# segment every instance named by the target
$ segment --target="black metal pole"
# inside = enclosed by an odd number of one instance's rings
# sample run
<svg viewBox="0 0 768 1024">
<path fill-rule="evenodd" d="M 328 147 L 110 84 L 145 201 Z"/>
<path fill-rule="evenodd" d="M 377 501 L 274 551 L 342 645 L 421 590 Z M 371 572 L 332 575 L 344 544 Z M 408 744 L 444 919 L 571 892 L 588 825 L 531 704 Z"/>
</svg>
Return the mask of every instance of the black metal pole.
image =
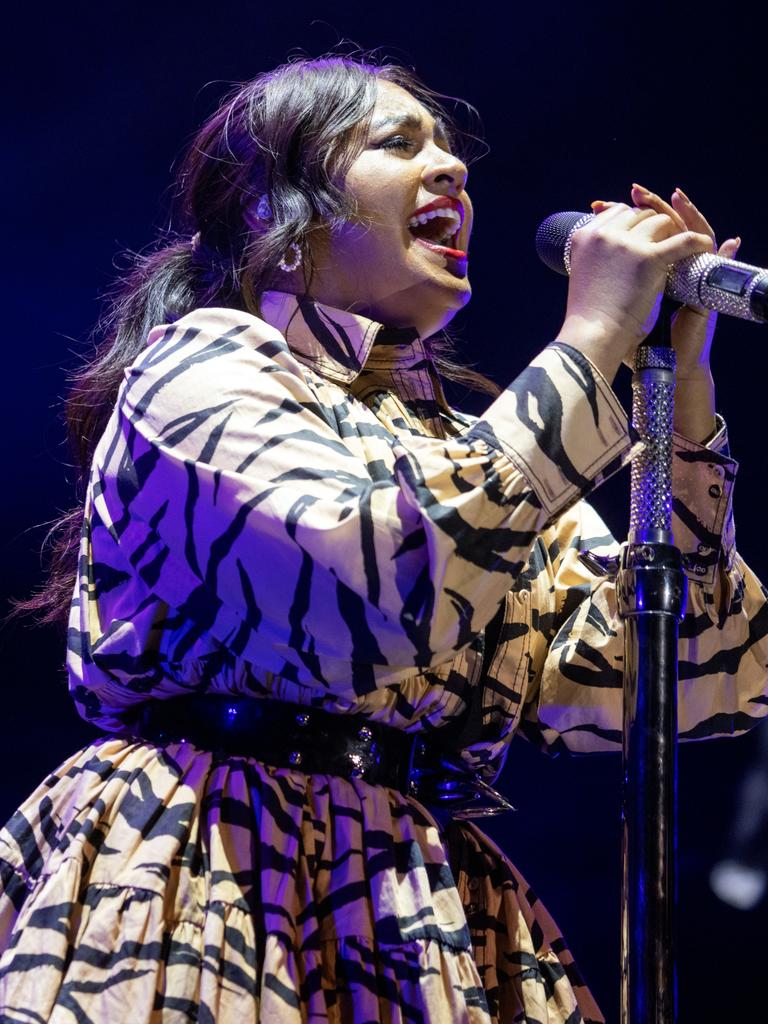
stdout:
<svg viewBox="0 0 768 1024">
<path fill-rule="evenodd" d="M 675 358 L 671 346 L 645 344 L 638 350 L 633 381 L 633 424 L 644 443 L 644 451 L 632 461 L 630 536 L 622 549 L 617 585 L 619 610 L 625 625 L 623 774 L 623 838 L 621 1024 L 674 1024 L 677 1013 L 674 927 L 676 872 L 676 822 L 677 658 L 678 624 L 685 607 L 686 583 L 679 550 L 675 547 L 671 529 L 671 455 Z M 668 340 L 671 306 L 665 300 L 661 312 L 663 340 Z"/>
</svg>

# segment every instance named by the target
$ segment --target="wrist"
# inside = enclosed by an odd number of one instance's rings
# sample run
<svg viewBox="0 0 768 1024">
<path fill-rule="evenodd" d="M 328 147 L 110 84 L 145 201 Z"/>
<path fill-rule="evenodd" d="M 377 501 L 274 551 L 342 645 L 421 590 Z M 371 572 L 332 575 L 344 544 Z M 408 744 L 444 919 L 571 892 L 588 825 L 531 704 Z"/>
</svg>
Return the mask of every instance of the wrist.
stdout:
<svg viewBox="0 0 768 1024">
<path fill-rule="evenodd" d="M 582 352 L 599 371 L 608 382 L 612 383 L 624 358 L 627 354 L 627 343 L 626 334 L 616 328 L 611 328 L 599 321 L 591 320 L 577 314 L 567 315 L 555 340 L 571 346 Z"/>
<path fill-rule="evenodd" d="M 711 374 L 709 357 L 717 316 L 713 311 L 700 311 L 692 307 L 684 306 L 673 317 L 672 336 L 672 343 L 677 355 L 677 377 L 681 380 L 711 380 Z"/>
<path fill-rule="evenodd" d="M 698 363 L 691 365 L 682 364 L 678 358 L 675 377 L 676 385 L 697 386 L 703 388 L 708 388 L 714 390 L 714 381 L 709 363 Z"/>
<path fill-rule="evenodd" d="M 715 390 L 714 381 L 708 367 L 692 369 L 682 376 L 676 376 L 674 423 L 674 431 L 697 443 L 702 444 L 712 437 L 717 428 L 715 409 Z"/>
</svg>

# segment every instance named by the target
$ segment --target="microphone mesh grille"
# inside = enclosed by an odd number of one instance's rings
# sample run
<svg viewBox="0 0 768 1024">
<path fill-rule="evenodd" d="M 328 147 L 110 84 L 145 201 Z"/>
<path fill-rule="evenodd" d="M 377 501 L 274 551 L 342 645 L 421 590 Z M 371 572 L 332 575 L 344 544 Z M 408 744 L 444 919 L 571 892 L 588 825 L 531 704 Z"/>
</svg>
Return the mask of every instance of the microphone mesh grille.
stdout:
<svg viewBox="0 0 768 1024">
<path fill-rule="evenodd" d="M 535 240 L 536 250 L 539 257 L 549 268 L 565 276 L 568 272 L 565 261 L 566 246 L 570 235 L 578 221 L 585 218 L 584 212 L 565 211 L 553 214 L 546 218 L 538 227 Z"/>
</svg>

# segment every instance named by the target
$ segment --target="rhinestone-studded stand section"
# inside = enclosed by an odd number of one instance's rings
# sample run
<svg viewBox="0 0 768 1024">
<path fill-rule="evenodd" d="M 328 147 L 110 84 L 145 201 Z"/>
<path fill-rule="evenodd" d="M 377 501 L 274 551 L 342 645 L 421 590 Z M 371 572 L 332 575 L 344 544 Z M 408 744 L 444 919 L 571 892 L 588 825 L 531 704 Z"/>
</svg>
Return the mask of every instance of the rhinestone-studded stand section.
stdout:
<svg viewBox="0 0 768 1024">
<path fill-rule="evenodd" d="M 669 269 L 666 293 L 670 298 L 683 303 L 717 309 L 729 315 L 756 322 L 764 322 L 752 312 L 751 296 L 757 284 L 767 276 L 765 270 L 748 264 L 707 253 L 696 254 L 674 264 Z M 706 279 L 710 271 L 719 266 L 732 267 L 753 275 L 745 289 L 744 294 L 733 294 L 722 289 L 708 286 Z"/>
<path fill-rule="evenodd" d="M 630 537 L 636 538 L 650 531 L 671 531 L 672 482 L 672 434 L 674 403 L 675 353 L 671 348 L 645 345 L 638 348 L 632 386 L 633 394 L 632 423 L 644 444 L 643 450 L 633 459 L 631 472 Z"/>
</svg>

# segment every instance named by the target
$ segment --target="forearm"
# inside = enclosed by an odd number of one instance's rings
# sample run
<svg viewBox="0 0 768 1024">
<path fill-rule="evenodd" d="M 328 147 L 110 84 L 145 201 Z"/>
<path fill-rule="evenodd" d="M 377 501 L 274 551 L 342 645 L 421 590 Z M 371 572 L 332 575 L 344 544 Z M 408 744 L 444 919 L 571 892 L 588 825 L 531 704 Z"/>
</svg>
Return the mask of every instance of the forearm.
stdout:
<svg viewBox="0 0 768 1024">
<path fill-rule="evenodd" d="M 717 319 L 715 312 L 683 307 L 673 317 L 673 342 L 677 355 L 674 426 L 676 432 L 689 440 L 699 443 L 706 443 L 714 434 L 716 428 L 715 386 L 711 371 L 709 356 Z"/>
<path fill-rule="evenodd" d="M 712 437 L 716 429 L 715 388 L 711 372 L 707 367 L 688 372 L 684 375 L 678 374 L 676 378 L 674 420 L 674 429 L 677 433 L 690 440 L 702 444 Z"/>
</svg>

